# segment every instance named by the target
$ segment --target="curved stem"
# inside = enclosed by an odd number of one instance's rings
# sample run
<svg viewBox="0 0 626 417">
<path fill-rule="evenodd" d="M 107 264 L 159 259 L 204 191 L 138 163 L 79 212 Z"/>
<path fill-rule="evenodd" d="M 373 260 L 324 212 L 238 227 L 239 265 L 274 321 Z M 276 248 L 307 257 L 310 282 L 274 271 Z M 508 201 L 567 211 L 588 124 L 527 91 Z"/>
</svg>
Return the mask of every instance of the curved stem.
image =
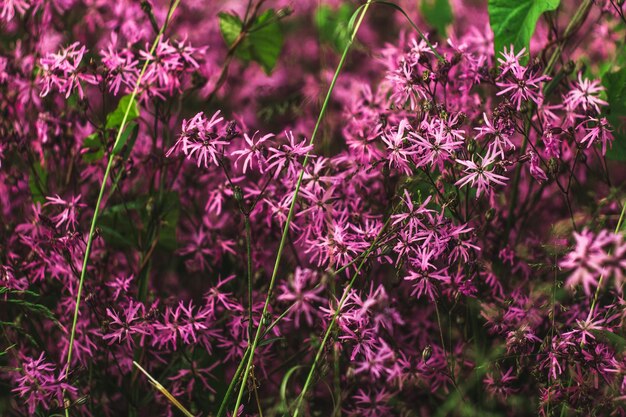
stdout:
<svg viewBox="0 0 626 417">
<path fill-rule="evenodd" d="M 318 349 L 312 365 L 302 390 L 298 397 L 293 417 L 297 417 L 304 398 L 311 384 L 314 373 L 318 363 L 322 355 L 325 346 L 331 334 L 340 312 L 362 268 L 365 264 L 370 254 L 375 248 L 391 220 L 391 215 L 389 217 L 372 243 L 365 253 L 362 260 L 356 270 L 348 285 L 345 289 L 341 298 L 333 315 L 330 323 L 327 328 L 321 343 Z"/>
<path fill-rule="evenodd" d="M 76 298 L 74 313 L 66 362 L 65 378 L 67 379 L 71 363 L 77 323 L 84 282 L 95 230 L 106 186 L 116 154 L 111 151 L 104 174 L 91 222 L 80 275 Z M 141 81 L 149 63 L 148 58 L 144 63 L 132 92 L 120 126 L 112 149 L 116 149 L 120 142 L 128 121 L 129 114 L 138 93 Z M 149 52 L 152 56 L 163 36 L 164 31 L 168 23 L 181 0 L 173 0 L 169 8 L 167 16 L 164 23 L 154 41 Z M 67 407 L 65 411 L 66 416 L 70 416 Z"/>
<path fill-rule="evenodd" d="M 243 378 L 236 401 L 233 413 L 235 415 L 241 403 L 250 372 L 252 367 L 255 351 L 259 341 L 262 327 L 265 323 L 265 318 L 276 279 L 280 263 L 289 232 L 289 227 L 295 211 L 295 206 L 304 175 L 305 169 L 309 159 L 308 151 L 303 162 L 293 195 L 289 210 L 283 230 L 277 253 L 275 262 L 259 324 L 256 330 L 255 336 L 250 347 L 250 353 L 245 368 Z M 339 75 L 344 64 L 350 48 L 354 40 L 372 0 L 368 0 L 363 10 L 360 15 L 342 55 L 331 82 L 317 120 L 308 145 L 313 145 L 322 120 L 325 114 L 333 90 Z"/>
</svg>

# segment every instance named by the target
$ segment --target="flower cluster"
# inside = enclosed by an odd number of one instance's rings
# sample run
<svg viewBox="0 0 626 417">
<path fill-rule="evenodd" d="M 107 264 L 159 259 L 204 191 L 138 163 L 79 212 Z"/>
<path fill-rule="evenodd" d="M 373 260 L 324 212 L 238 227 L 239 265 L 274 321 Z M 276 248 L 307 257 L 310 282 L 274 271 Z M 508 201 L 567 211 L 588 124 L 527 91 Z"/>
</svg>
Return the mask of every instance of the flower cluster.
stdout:
<svg viewBox="0 0 626 417">
<path fill-rule="evenodd" d="M 438 0 L 455 17 L 448 23 L 432 17 L 430 5 L 401 0 L 396 3 L 414 22 L 382 5 L 357 9 L 367 15 L 350 23 L 350 15 L 364 2 L 328 1 L 111 2 L 7 0 L 0 7 L 0 99 L 0 319 L 2 323 L 0 415 L 175 416 L 181 406 L 191 415 L 281 416 L 286 415 L 370 416 L 495 415 L 626 415 L 625 301 L 623 287 L 626 271 L 625 190 L 623 112 L 624 2 L 562 0 L 559 9 L 543 14 L 529 43 L 521 35 L 497 51 L 503 32 L 495 30 L 486 1 Z"/>
</svg>

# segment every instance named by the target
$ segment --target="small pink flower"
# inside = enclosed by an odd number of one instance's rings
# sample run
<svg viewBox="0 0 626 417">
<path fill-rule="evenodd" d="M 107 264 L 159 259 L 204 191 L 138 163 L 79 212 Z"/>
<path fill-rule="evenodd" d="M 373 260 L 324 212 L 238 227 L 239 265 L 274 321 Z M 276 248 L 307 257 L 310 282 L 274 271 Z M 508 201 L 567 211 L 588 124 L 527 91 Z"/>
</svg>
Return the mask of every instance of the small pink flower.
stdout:
<svg viewBox="0 0 626 417">
<path fill-rule="evenodd" d="M 455 185 L 462 187 L 468 184 L 473 187 L 477 186 L 477 199 L 484 192 L 488 192 L 491 188 L 493 184 L 504 185 L 508 179 L 507 177 L 497 174 L 493 172 L 493 165 L 496 161 L 496 154 L 489 150 L 484 156 L 477 155 L 481 162 L 478 163 L 473 160 L 457 160 L 455 161 L 465 167 L 464 171 L 467 175 L 458 180 Z"/>
</svg>

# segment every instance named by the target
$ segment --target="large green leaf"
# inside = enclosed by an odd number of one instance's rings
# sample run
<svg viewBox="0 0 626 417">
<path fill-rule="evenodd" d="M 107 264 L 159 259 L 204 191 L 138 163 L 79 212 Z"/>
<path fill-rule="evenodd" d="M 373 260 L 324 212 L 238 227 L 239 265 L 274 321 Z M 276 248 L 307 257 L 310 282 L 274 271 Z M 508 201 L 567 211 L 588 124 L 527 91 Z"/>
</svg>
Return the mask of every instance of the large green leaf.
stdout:
<svg viewBox="0 0 626 417">
<path fill-rule="evenodd" d="M 530 40 L 535 30 L 537 21 L 544 12 L 556 10 L 560 3 L 560 0 L 488 0 L 488 10 L 491 28 L 494 34 L 494 44 L 496 57 L 505 47 L 507 48 L 513 45 L 515 51 L 519 51 L 524 47 L 528 50 Z"/>
<path fill-rule="evenodd" d="M 127 124 L 139 117 L 139 107 L 135 99 L 131 103 L 131 95 L 126 95 L 121 98 L 116 109 L 112 112 L 107 115 L 106 122 L 106 128 L 109 129 L 119 128 L 122 124 L 123 119 L 125 114 L 128 108 L 128 115 L 126 121 Z"/>
<path fill-rule="evenodd" d="M 448 0 L 421 0 L 420 10 L 426 22 L 436 29 L 440 35 L 445 37 L 447 26 L 453 22 L 453 18 L 452 9 Z"/>
<path fill-rule="evenodd" d="M 267 74 L 271 73 L 275 66 L 283 46 L 284 40 L 278 17 L 272 8 L 262 14 L 253 21 L 244 38 L 235 50 L 235 56 L 245 61 L 255 61 L 260 65 Z M 238 16 L 222 12 L 218 14 L 221 33 L 227 45 L 232 46 L 242 31 L 243 23 Z"/>
<path fill-rule="evenodd" d="M 351 4 L 345 3 L 335 9 L 327 5 L 321 5 L 316 11 L 314 17 L 314 22 L 319 34 L 320 41 L 327 44 L 331 45 L 335 50 L 340 52 L 344 50 L 350 38 L 350 33 L 348 24 L 353 13 L 354 9 Z"/>
<path fill-rule="evenodd" d="M 606 89 L 607 99 L 609 105 L 605 113 L 606 117 L 613 129 L 614 140 L 610 149 L 607 150 L 607 157 L 615 160 L 626 161 L 626 65 L 619 70 L 614 72 L 609 72 L 604 75 L 602 82 Z"/>
</svg>

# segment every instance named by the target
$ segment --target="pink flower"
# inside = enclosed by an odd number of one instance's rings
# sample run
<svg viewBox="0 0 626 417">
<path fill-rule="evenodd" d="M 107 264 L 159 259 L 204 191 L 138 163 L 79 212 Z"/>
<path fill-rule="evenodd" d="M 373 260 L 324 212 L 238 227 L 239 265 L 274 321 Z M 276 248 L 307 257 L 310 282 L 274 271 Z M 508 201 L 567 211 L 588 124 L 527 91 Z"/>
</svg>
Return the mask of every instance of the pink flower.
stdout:
<svg viewBox="0 0 626 417">
<path fill-rule="evenodd" d="M 74 231 L 78 222 L 78 209 L 87 205 L 80 202 L 81 196 L 80 194 L 77 196 L 68 201 L 61 199 L 57 194 L 53 197 L 45 197 L 49 201 L 43 205 L 46 206 L 60 206 L 63 210 L 58 214 L 51 218 L 52 221 L 56 222 L 55 226 L 58 228 L 65 224 L 66 231 Z"/>
<path fill-rule="evenodd" d="M 502 58 L 498 58 L 497 60 L 500 65 L 500 77 L 504 77 L 508 72 L 513 71 L 519 71 L 521 68 L 519 61 L 520 58 L 526 54 L 526 47 L 522 48 L 517 54 L 514 53 L 514 49 L 513 45 L 510 45 L 510 51 L 507 51 L 505 46 L 503 52 L 501 52 Z"/>
<path fill-rule="evenodd" d="M 268 165 L 265 169 L 266 173 L 268 171 L 275 170 L 274 178 L 276 178 L 282 170 L 286 168 L 288 176 L 295 177 L 298 173 L 298 169 L 300 165 L 299 160 L 313 150 L 313 145 L 308 145 L 304 137 L 302 141 L 297 142 L 292 132 L 290 131 L 284 133 L 289 143 L 278 146 L 269 148 L 270 153 L 272 154 L 267 161 Z"/>
<path fill-rule="evenodd" d="M 484 125 L 474 129 L 480 131 L 476 136 L 477 140 L 486 136 L 490 141 L 488 146 L 493 150 L 494 154 L 504 158 L 506 150 L 507 151 L 515 149 L 515 145 L 511 142 L 510 138 L 511 134 L 510 129 L 497 128 L 488 120 L 486 113 L 483 113 Z"/>
<path fill-rule="evenodd" d="M 390 168 L 395 168 L 405 174 L 409 174 L 411 171 L 409 164 L 409 157 L 417 152 L 414 147 L 407 138 L 407 134 L 410 126 L 407 120 L 403 118 L 400 122 L 397 128 L 386 133 L 380 138 L 387 147 L 389 164 Z"/>
<path fill-rule="evenodd" d="M 455 185 L 462 187 L 468 184 L 473 187 L 477 186 L 477 199 L 484 192 L 488 192 L 491 188 L 493 184 L 504 185 L 507 180 L 507 177 L 494 173 L 492 165 L 496 162 L 496 155 L 490 148 L 484 156 L 477 155 L 480 160 L 479 164 L 473 161 L 475 160 L 457 160 L 455 161 L 465 167 L 464 171 L 467 175 L 458 180 Z"/>
<path fill-rule="evenodd" d="M 325 290 L 322 285 L 314 286 L 319 279 L 315 271 L 298 267 L 293 275 L 287 284 L 280 284 L 279 291 L 278 300 L 287 302 L 291 304 L 288 316 L 295 316 L 295 326 L 299 328 L 301 316 L 304 315 L 306 322 L 310 327 L 313 323 L 313 317 L 316 316 L 316 304 L 324 303 L 326 299 L 318 295 Z M 314 287 L 309 289 L 306 287 Z"/>
<path fill-rule="evenodd" d="M 592 81 L 582 78 L 582 73 L 579 73 L 577 82 L 572 83 L 571 89 L 564 98 L 563 103 L 568 110 L 573 111 L 579 107 L 586 111 L 592 107 L 598 114 L 600 111 L 600 106 L 608 105 L 608 103 L 597 96 L 600 93 L 605 90 L 596 79 Z"/>
<path fill-rule="evenodd" d="M 606 118 L 602 117 L 603 118 L 590 118 L 582 122 L 581 125 L 585 125 L 586 135 L 580 140 L 581 144 L 585 144 L 588 149 L 594 144 L 598 142 L 602 144 L 602 154 L 606 155 L 607 144 L 611 144 L 614 138 L 612 134 L 612 130 Z"/>
<path fill-rule="evenodd" d="M 541 168 L 539 164 L 539 158 L 535 152 L 530 152 L 530 172 L 533 177 L 540 183 L 548 180 L 548 178 L 544 171 Z"/>
<path fill-rule="evenodd" d="M 144 317 L 145 313 L 145 309 L 142 303 L 130 300 L 128 304 L 121 315 L 110 308 L 106 308 L 107 316 L 110 320 L 107 333 L 103 337 L 109 344 L 126 342 L 126 346 L 131 350 L 134 344 L 133 336 L 142 335 L 148 334 L 148 326 L 146 325 Z"/>
<path fill-rule="evenodd" d="M 41 58 L 40 62 L 42 73 L 41 83 L 43 87 L 40 96 L 45 97 L 51 90 L 55 89 L 64 94 L 67 99 L 75 89 L 78 90 L 78 94 L 81 99 L 85 96 L 80 81 L 84 81 L 90 84 L 97 84 L 98 80 L 94 75 L 86 74 L 78 70 L 80 63 L 86 51 L 85 45 L 79 48 L 80 42 L 76 42 L 63 49 L 58 54 L 49 53 L 43 58 Z"/>
<path fill-rule="evenodd" d="M 565 284 L 569 287 L 573 287 L 582 284 L 585 294 L 591 295 L 591 287 L 597 287 L 599 278 L 604 273 L 604 265 L 610 262 L 610 255 L 605 251 L 605 246 L 613 241 L 613 233 L 603 230 L 597 235 L 586 229 L 579 233 L 574 232 L 574 237 L 576 241 L 576 245 L 573 251 L 569 252 L 559 264 L 561 268 L 572 270 Z"/>
<path fill-rule="evenodd" d="M 43 351 L 37 359 L 23 355 L 21 365 L 20 376 L 16 378 L 14 382 L 15 386 L 12 391 L 21 397 L 26 404 L 30 415 L 35 415 L 35 411 L 40 407 L 45 410 L 50 410 L 55 402 L 58 408 L 64 403 L 63 393 L 76 394 L 77 389 L 66 382 L 65 381 L 65 372 L 61 371 L 55 374 L 55 366 L 49 362 L 45 361 Z"/>
<path fill-rule="evenodd" d="M 170 157 L 172 153 L 181 151 L 186 155 L 187 159 L 196 158 L 196 163 L 199 168 L 202 164 L 207 169 L 209 162 L 219 166 L 218 156 L 221 154 L 221 146 L 229 143 L 224 140 L 223 131 L 225 129 L 224 118 L 219 116 L 220 111 L 217 111 L 210 119 L 206 119 L 202 112 L 195 115 L 192 119 L 183 121 L 182 128 L 182 132 L 178 140 L 172 148 L 166 153 L 166 157 Z"/>
<path fill-rule="evenodd" d="M 248 167 L 252 169 L 253 165 L 256 165 L 261 173 L 263 173 L 263 167 L 265 160 L 263 153 L 265 149 L 264 143 L 275 136 L 273 133 L 267 134 L 255 140 L 258 131 L 255 131 L 252 137 L 249 137 L 247 133 L 244 133 L 244 137 L 247 147 L 243 149 L 234 151 L 230 154 L 233 156 L 238 156 L 235 162 L 235 167 L 240 159 L 244 158 L 243 171 L 244 175 L 247 171 Z"/>
<path fill-rule="evenodd" d="M 551 79 L 545 75 L 540 75 L 526 67 L 522 67 L 512 66 L 509 74 L 503 81 L 499 81 L 495 84 L 502 89 L 497 94 L 498 96 L 505 95 L 515 104 L 518 111 L 521 109 L 522 102 L 533 101 L 536 105 L 540 105 L 543 101 L 543 95 L 541 91 L 542 83 Z"/>
<path fill-rule="evenodd" d="M 0 12 L 0 20 L 7 22 L 11 21 L 17 11 L 20 15 L 24 15 L 31 5 L 29 0 L 2 0 L 2 6 Z"/>
</svg>

